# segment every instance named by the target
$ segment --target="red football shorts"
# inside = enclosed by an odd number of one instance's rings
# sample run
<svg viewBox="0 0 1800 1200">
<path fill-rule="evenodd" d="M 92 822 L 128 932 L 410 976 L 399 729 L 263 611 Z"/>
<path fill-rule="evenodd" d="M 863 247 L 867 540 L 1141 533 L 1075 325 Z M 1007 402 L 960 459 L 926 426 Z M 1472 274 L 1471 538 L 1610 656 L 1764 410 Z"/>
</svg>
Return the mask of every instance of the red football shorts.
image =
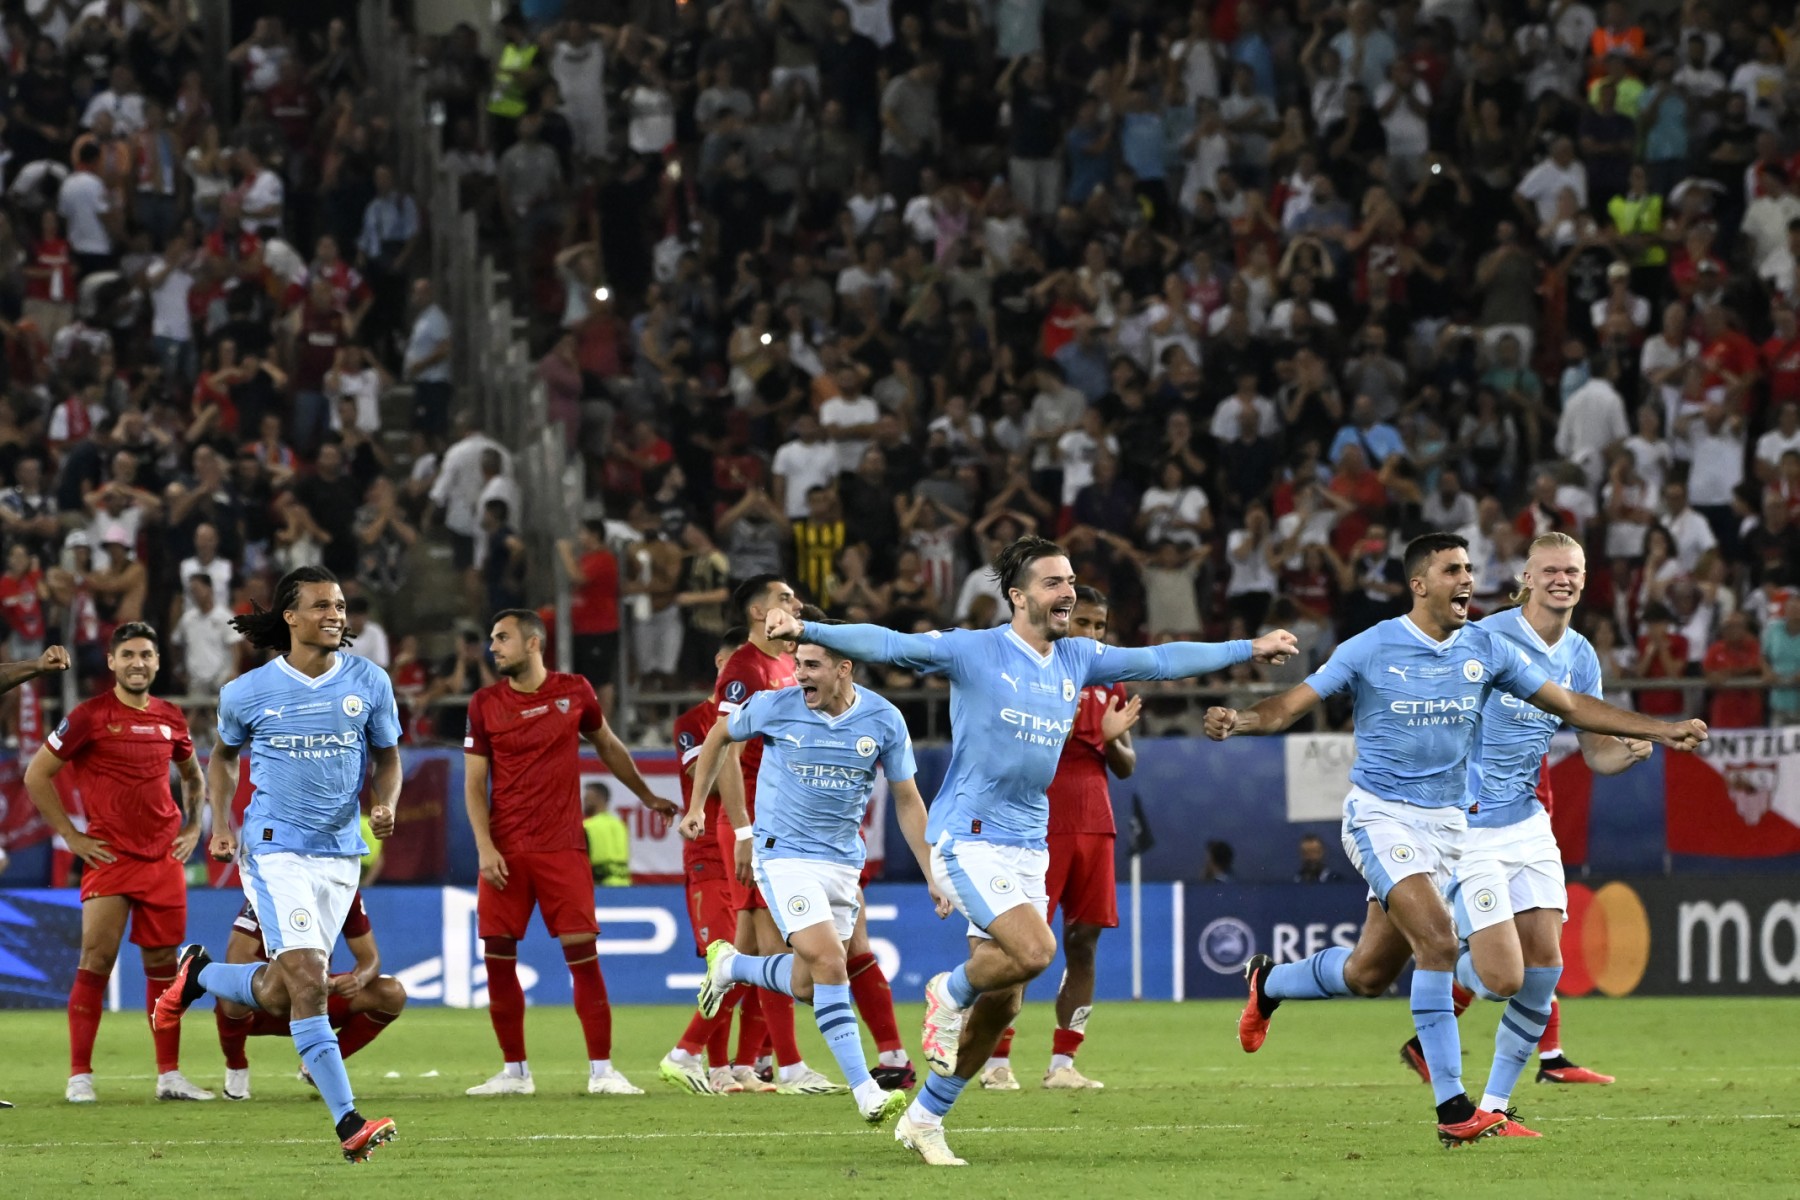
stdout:
<svg viewBox="0 0 1800 1200">
<path fill-rule="evenodd" d="M 485 878 L 479 879 L 477 900 L 478 936 L 524 939 L 533 907 L 538 909 L 551 936 L 598 932 L 592 869 L 588 855 L 580 849 L 503 854 L 508 871 L 505 888 L 494 888 Z"/>
<path fill-rule="evenodd" d="M 717 835 L 723 861 L 726 866 L 725 874 L 730 888 L 730 895 L 734 911 L 743 911 L 747 909 L 766 909 L 767 905 L 760 893 L 760 889 L 753 883 L 747 886 L 739 883 L 736 878 L 735 869 L 736 842 L 735 831 L 727 820 L 720 820 L 717 826 Z M 735 926 L 732 934 L 726 936 L 735 936 Z"/>
<path fill-rule="evenodd" d="M 121 855 L 113 863 L 87 867 L 82 874 L 80 895 L 83 901 L 99 897 L 120 896 L 127 898 L 131 906 L 129 942 L 143 947 L 170 947 L 180 945 L 184 939 L 187 915 L 187 889 L 184 865 L 167 856 L 152 860 L 138 859 Z"/>
<path fill-rule="evenodd" d="M 687 867 L 685 889 L 689 916 L 697 954 L 704 958 L 707 946 L 716 940 L 733 940 L 736 935 L 736 910 L 733 900 L 734 884 L 717 862 L 700 862 Z"/>
<path fill-rule="evenodd" d="M 1051 833 L 1048 837 L 1049 861 L 1045 884 L 1051 920 L 1060 906 L 1068 922 L 1114 928 L 1118 925 L 1114 853 L 1116 838 L 1113 834 L 1067 834 Z"/>
</svg>

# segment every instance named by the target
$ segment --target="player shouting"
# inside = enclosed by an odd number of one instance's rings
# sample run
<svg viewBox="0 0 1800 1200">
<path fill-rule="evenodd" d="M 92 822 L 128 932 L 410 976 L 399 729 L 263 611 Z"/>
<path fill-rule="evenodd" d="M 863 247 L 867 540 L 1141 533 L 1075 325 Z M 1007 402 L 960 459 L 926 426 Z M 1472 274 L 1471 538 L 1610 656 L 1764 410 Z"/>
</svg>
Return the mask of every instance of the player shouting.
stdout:
<svg viewBox="0 0 1800 1200">
<path fill-rule="evenodd" d="M 465 1093 L 474 1096 L 535 1093 L 524 1037 L 525 996 L 517 974 L 517 942 L 524 937 L 533 908 L 540 910 L 546 929 L 560 941 L 572 980 L 574 1005 L 589 1052 L 589 1094 L 642 1094 L 611 1063 L 612 1015 L 598 958 L 593 879 L 581 811 L 579 743 L 586 738 L 610 772 L 653 811 L 675 816 L 676 805 L 652 792 L 604 718 L 592 685 L 583 676 L 547 671 L 542 653 L 547 631 L 536 612 L 510 608 L 494 615 L 489 648 L 500 680 L 479 690 L 470 701 L 465 749 L 465 803 L 481 860 L 476 913 L 488 972 L 489 1014 L 503 1057 L 503 1070 Z"/>
<path fill-rule="evenodd" d="M 379 952 L 360 890 L 354 895 L 340 932 L 355 961 L 351 971 L 331 974 L 327 1017 L 337 1036 L 341 1056 L 346 1060 L 373 1040 L 400 1016 L 408 998 L 404 987 L 396 977 L 381 974 Z M 292 1036 L 286 1011 L 255 1011 L 222 999 L 215 1004 L 215 1021 L 226 1068 L 223 1096 L 232 1101 L 251 1099 L 250 1075 L 244 1047 L 249 1036 Z M 246 901 L 234 920 L 224 959 L 229 964 L 267 963 L 267 946 L 254 908 Z M 302 1076 L 311 1082 L 310 1075 L 302 1069 Z"/>
<path fill-rule="evenodd" d="M 1437 1134 L 1448 1147 L 1497 1133 L 1508 1123 L 1506 1113 L 1477 1109 L 1462 1090 L 1460 1043 L 1450 995 L 1458 957 L 1457 935 L 1442 896 L 1463 851 L 1468 768 L 1484 707 L 1497 689 L 1588 732 L 1654 740 L 1689 750 L 1707 737 L 1703 722 L 1667 723 L 1619 709 L 1556 683 L 1531 657 L 1484 626 L 1466 626 L 1474 579 L 1463 537 L 1435 532 L 1411 541 L 1403 565 L 1414 598 L 1410 614 L 1381 622 L 1342 644 L 1323 667 L 1306 681 L 1243 712 L 1218 707 L 1207 711 L 1206 733 L 1219 741 L 1234 735 L 1280 733 L 1329 696 L 1349 690 L 1355 699 L 1356 753 L 1343 825 L 1344 848 L 1372 889 L 1367 920 L 1354 950 L 1332 947 L 1302 961 L 1275 967 L 1267 956 L 1256 955 L 1245 968 L 1250 995 L 1238 1025 L 1241 1045 L 1249 1053 L 1261 1048 L 1271 1015 L 1281 1000 L 1379 994 L 1414 957 L 1410 1004 L 1437 1103 Z"/>
<path fill-rule="evenodd" d="M 115 686 L 73 708 L 33 758 L 24 780 L 35 806 L 87 867 L 82 876 L 82 950 L 68 1005 L 71 1067 L 64 1098 L 76 1104 L 96 1101 L 91 1061 L 109 980 L 129 918 L 131 941 L 140 947 L 145 974 L 147 1012 L 173 978 L 187 919 L 185 863 L 197 845 L 205 786 L 182 711 L 148 692 L 159 670 L 158 636 L 149 625 L 134 621 L 116 628 L 106 658 Z M 152 1030 L 158 1069 L 155 1095 L 165 1100 L 212 1100 L 213 1094 L 190 1083 L 179 1071 L 180 1026 Z M 65 766 L 71 767 L 88 815 L 87 832 L 78 831 L 66 814 L 53 781 Z M 182 802 L 178 809 L 168 783 L 172 762 L 181 778 Z"/>
<path fill-rule="evenodd" d="M 696 771 L 696 791 L 706 794 L 721 768 L 726 742 L 766 741 L 758 778 L 761 799 L 750 838 L 758 887 L 790 953 L 748 956 L 721 938 L 707 949 L 707 970 L 698 1001 L 702 1015 L 713 1016 L 732 985 L 752 983 L 812 1004 L 819 1031 L 839 1064 L 863 1119 L 877 1124 L 896 1116 L 908 1103 L 904 1090 L 883 1091 L 868 1069 L 851 1000 L 847 950 L 861 905 L 859 881 L 867 853 L 860 830 L 880 765 L 894 797 L 899 825 L 922 868 L 929 868 L 925 806 L 913 780 L 916 771 L 910 738 L 900 714 L 888 701 L 852 682 L 854 664 L 842 655 L 802 641 L 795 653 L 796 687 L 758 693 L 727 717 L 725 737 L 708 735 Z M 691 839 L 705 836 L 704 817 L 684 817 L 682 833 Z"/>
<path fill-rule="evenodd" d="M 1121 649 L 1069 634 L 1076 597 L 1074 572 L 1062 548 L 1041 537 L 1022 537 L 1002 549 L 992 565 L 1014 613 L 1007 627 L 904 635 L 873 625 L 804 625 L 784 610 L 769 615 L 768 636 L 803 641 L 861 661 L 886 663 L 946 675 L 951 682 L 952 754 L 947 775 L 929 815 L 930 880 L 969 921 L 970 959 L 928 982 L 921 1049 L 934 1073 L 897 1125 L 896 1138 L 934 1165 L 963 1165 L 946 1144 L 941 1123 L 969 1079 L 978 1073 L 1020 1005 L 1021 988 L 1051 963 L 1057 946 L 1046 919 L 1047 793 L 1084 687 L 1131 679 L 1169 679 L 1205 675 L 1249 659 L 1281 661 L 1294 652 L 1294 639 L 1286 630 L 1227 644 L 1171 643 L 1149 649 Z"/>
<path fill-rule="evenodd" d="M 155 1026 L 169 1028 L 205 992 L 250 1009 L 288 1013 L 291 1035 L 300 1058 L 326 1103 L 347 1161 L 362 1162 L 397 1133 L 393 1120 L 360 1116 L 328 1012 L 330 954 L 357 890 L 361 857 L 368 851 L 360 832 L 359 795 L 372 762 L 370 826 L 377 839 L 392 836 L 401 782 L 398 715 L 388 675 L 367 659 L 341 652 L 348 641 L 345 599 L 334 575 L 321 567 L 300 567 L 278 581 L 272 608 L 237 617 L 231 624 L 253 647 L 277 651 L 279 656 L 223 686 L 218 709 L 218 741 L 209 764 L 208 792 L 212 813 L 211 855 L 222 862 L 237 856 L 247 896 L 258 917 L 272 962 L 216 964 L 198 943 L 183 949 L 174 980 L 157 1000 Z M 244 818 L 242 847 L 231 831 L 229 808 L 237 786 L 240 753 L 249 744 L 253 794 Z"/>
<path fill-rule="evenodd" d="M 1118 927 L 1114 850 L 1116 833 L 1106 771 L 1125 779 L 1135 771 L 1136 755 L 1129 733 L 1141 710 L 1141 699 L 1127 699 L 1122 686 L 1083 688 L 1074 724 L 1047 794 L 1049 809 L 1047 896 L 1049 916 L 1062 908 L 1065 971 L 1056 996 L 1052 1054 L 1042 1085 L 1049 1089 L 1100 1088 L 1104 1085 L 1083 1075 L 1073 1064 L 1093 1008 L 1097 942 L 1103 929 Z M 1077 586 L 1070 635 L 1105 642 L 1109 602 L 1096 588 Z M 1008 1059 L 1015 1031 L 1009 1027 L 981 1073 L 981 1085 L 988 1090 L 1018 1090 Z"/>
</svg>

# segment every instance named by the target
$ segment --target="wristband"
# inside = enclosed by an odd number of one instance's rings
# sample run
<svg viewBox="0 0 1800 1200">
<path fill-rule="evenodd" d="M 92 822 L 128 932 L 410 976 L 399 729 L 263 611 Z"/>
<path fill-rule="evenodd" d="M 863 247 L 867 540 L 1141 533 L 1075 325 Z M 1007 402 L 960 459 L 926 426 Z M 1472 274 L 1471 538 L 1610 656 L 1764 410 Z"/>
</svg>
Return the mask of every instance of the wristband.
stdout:
<svg viewBox="0 0 1800 1200">
<path fill-rule="evenodd" d="M 747 842 L 751 840 L 755 834 L 752 826 L 746 826 L 735 829 L 734 833 L 736 842 Z"/>
</svg>

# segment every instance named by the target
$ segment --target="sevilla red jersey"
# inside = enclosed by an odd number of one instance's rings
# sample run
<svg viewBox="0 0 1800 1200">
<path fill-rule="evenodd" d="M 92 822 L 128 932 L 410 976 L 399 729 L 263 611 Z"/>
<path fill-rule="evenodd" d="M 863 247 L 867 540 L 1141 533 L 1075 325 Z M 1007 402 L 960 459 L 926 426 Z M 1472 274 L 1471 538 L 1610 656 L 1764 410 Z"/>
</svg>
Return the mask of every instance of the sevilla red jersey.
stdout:
<svg viewBox="0 0 1800 1200">
<path fill-rule="evenodd" d="M 1116 832 L 1109 789 L 1102 724 L 1104 714 L 1115 702 L 1123 703 L 1127 697 L 1122 685 L 1086 687 L 1081 691 L 1073 727 L 1063 747 L 1058 767 L 1047 793 L 1049 804 L 1049 833 L 1112 834 Z"/>
<path fill-rule="evenodd" d="M 194 754 L 186 719 L 177 707 L 151 696 L 142 711 L 123 704 L 112 689 L 76 706 L 45 742 L 49 750 L 73 769 L 88 820 L 87 834 L 104 841 L 117 854 L 150 861 L 167 856 L 181 825 L 181 812 L 170 790 L 170 763 L 188 761 Z"/>
<path fill-rule="evenodd" d="M 495 847 L 505 854 L 588 848 L 581 811 L 579 750 L 582 736 L 603 727 L 603 716 L 592 686 L 583 676 L 549 671 L 544 682 L 534 693 L 519 692 L 506 679 L 480 689 L 470 700 L 464 752 L 490 760 L 490 831 Z"/>
<path fill-rule="evenodd" d="M 15 636 L 26 642 L 40 640 L 46 632 L 42 605 L 38 590 L 41 579 L 41 574 L 33 569 L 20 578 L 8 574 L 0 575 L 0 615 Z"/>
<path fill-rule="evenodd" d="M 779 689 L 795 685 L 793 656 L 787 652 L 771 657 L 748 641 L 731 656 L 717 682 L 713 699 L 720 716 L 729 716 L 758 691 Z M 763 751 L 762 739 L 754 739 L 744 744 L 741 761 L 747 809 L 754 816 L 755 785 Z"/>
<path fill-rule="evenodd" d="M 341 929 L 341 935 L 346 942 L 370 934 L 372 929 L 359 888 L 355 893 Z M 256 955 L 259 961 L 269 961 L 260 923 L 250 902 L 246 899 L 233 923 L 234 930 L 244 932 L 257 940 Z"/>
<path fill-rule="evenodd" d="M 673 737 L 681 768 L 680 785 L 684 812 L 691 801 L 693 778 L 689 771 L 698 761 L 707 735 L 718 720 L 718 707 L 710 698 L 690 708 L 677 717 L 673 726 Z M 722 858 L 717 837 L 711 835 L 723 811 L 716 790 L 705 799 L 707 836 L 684 842 L 683 853 L 684 869 L 690 870 L 699 863 L 710 862 L 722 865 Z"/>
</svg>

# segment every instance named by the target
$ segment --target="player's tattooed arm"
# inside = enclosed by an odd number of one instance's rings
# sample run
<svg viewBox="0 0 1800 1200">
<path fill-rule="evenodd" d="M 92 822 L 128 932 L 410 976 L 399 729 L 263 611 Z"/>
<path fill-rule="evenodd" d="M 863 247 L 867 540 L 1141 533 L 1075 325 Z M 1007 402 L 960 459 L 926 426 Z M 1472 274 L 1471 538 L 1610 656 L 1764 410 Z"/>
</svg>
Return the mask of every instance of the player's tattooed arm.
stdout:
<svg viewBox="0 0 1800 1200">
<path fill-rule="evenodd" d="M 1310 685 L 1302 683 L 1283 693 L 1268 698 L 1245 710 L 1216 707 L 1208 709 L 1205 718 L 1205 733 L 1210 739 L 1222 741 L 1235 736 L 1268 735 L 1283 732 L 1320 703 L 1320 696 Z"/>
<path fill-rule="evenodd" d="M 634 794 L 645 807 L 666 817 L 676 817 L 680 811 L 675 803 L 655 793 L 643 778 L 626 748 L 609 726 L 604 723 L 586 736 L 607 769 Z"/>
<path fill-rule="evenodd" d="M 230 805 L 238 787 L 240 747 L 228 744 L 221 740 L 215 746 L 208 765 L 207 797 L 211 813 L 212 834 L 209 843 L 209 854 L 215 861 L 228 862 L 235 857 L 237 846 L 230 822 Z"/>
<path fill-rule="evenodd" d="M 202 811 L 208 802 L 204 775 L 195 756 L 190 757 L 176 764 L 182 795 L 182 824 L 171 846 L 171 856 L 177 861 L 185 863 L 194 851 L 200 835 Z"/>
<path fill-rule="evenodd" d="M 61 646 L 47 647 L 38 658 L 12 663 L 0 663 L 0 693 L 12 690 L 21 684 L 34 679 L 66 670 L 70 662 L 67 650 Z"/>
<path fill-rule="evenodd" d="M 396 812 L 403 776 L 400 752 L 398 745 L 383 747 L 371 747 L 371 756 L 374 763 L 370 817 L 372 831 L 377 838 L 384 840 L 392 836 L 396 822 Z"/>
</svg>

